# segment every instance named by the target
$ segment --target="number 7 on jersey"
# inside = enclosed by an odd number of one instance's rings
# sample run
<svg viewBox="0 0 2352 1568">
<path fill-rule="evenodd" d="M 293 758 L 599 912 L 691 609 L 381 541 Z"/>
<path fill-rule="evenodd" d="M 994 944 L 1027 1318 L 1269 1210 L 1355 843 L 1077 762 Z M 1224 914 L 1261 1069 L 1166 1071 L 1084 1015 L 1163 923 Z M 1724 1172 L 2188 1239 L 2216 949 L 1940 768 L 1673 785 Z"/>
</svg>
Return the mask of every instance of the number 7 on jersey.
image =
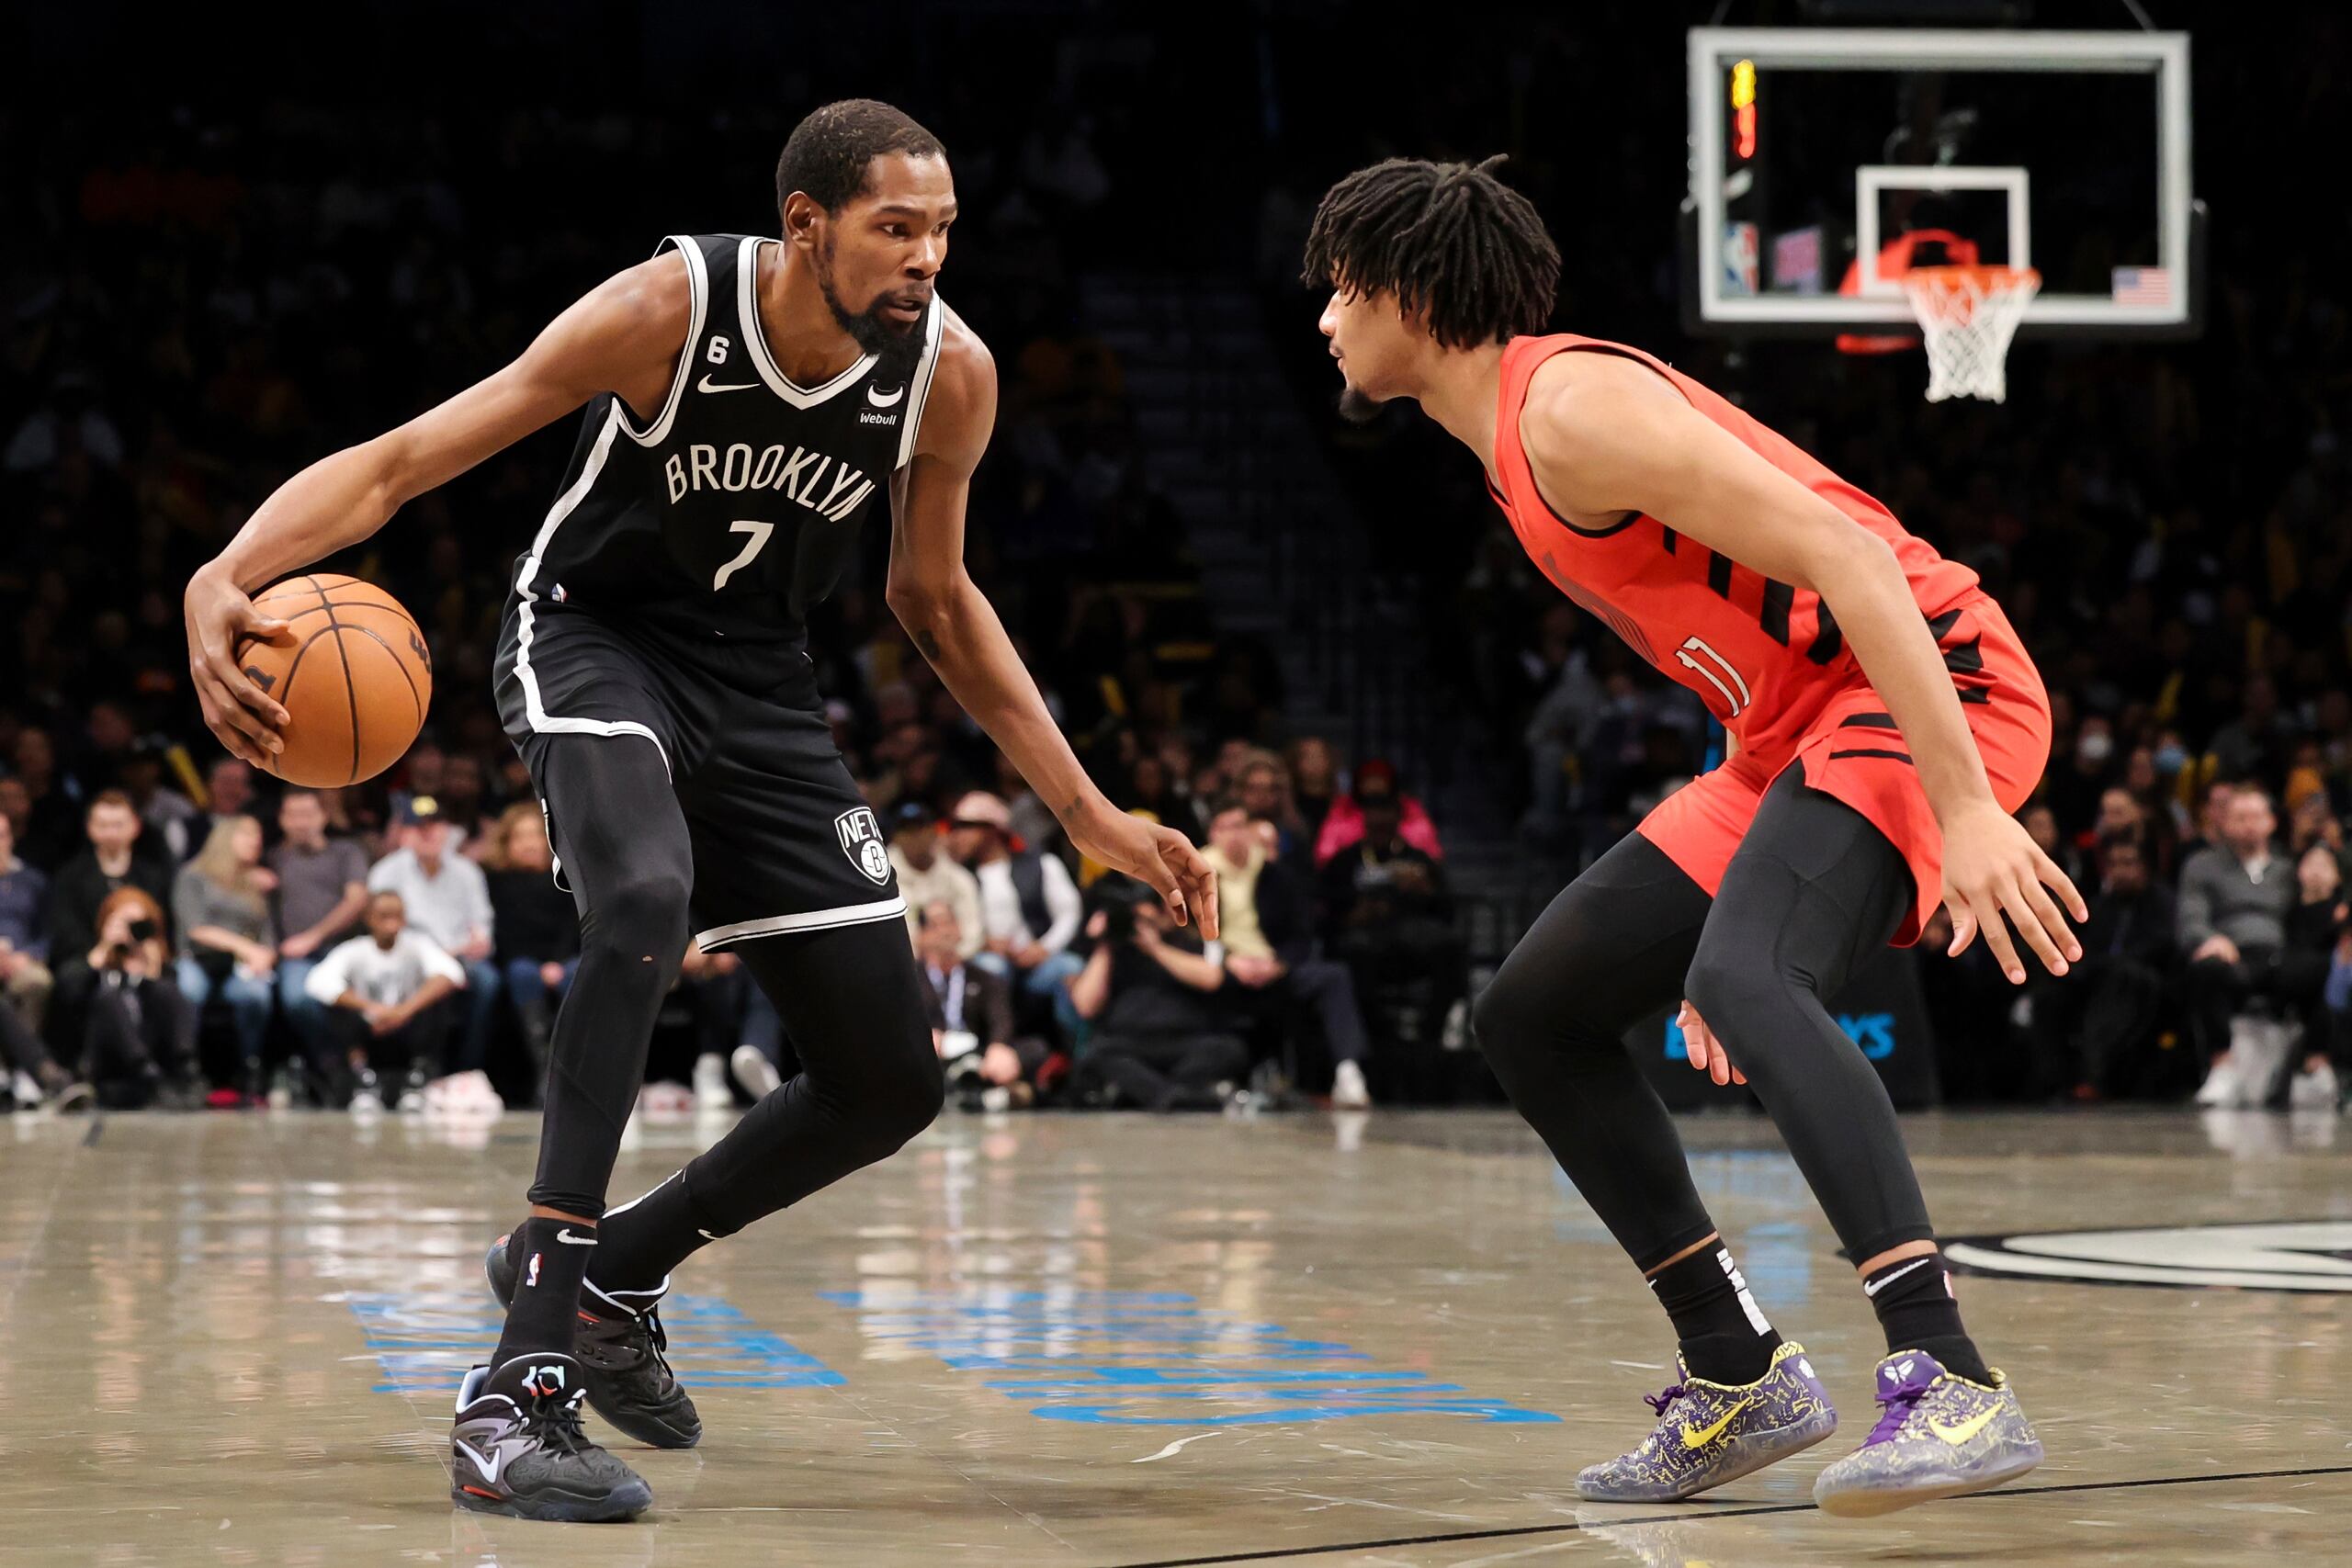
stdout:
<svg viewBox="0 0 2352 1568">
<path fill-rule="evenodd" d="M 714 592 L 722 589 L 731 575 L 752 560 L 765 545 L 775 527 L 772 522 L 745 520 L 733 523 L 729 532 L 748 534 L 750 537 L 741 551 L 718 570 L 713 583 Z"/>
</svg>

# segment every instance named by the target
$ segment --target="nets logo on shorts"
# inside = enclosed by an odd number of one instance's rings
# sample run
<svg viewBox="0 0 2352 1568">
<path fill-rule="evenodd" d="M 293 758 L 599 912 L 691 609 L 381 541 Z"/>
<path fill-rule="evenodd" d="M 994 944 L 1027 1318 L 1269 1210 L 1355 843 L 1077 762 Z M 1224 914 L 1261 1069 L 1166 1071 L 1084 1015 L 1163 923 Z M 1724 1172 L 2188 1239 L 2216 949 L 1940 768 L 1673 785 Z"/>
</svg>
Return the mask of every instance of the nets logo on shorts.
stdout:
<svg viewBox="0 0 2352 1568">
<path fill-rule="evenodd" d="M 860 807 L 841 813 L 834 821 L 842 852 L 863 874 L 878 886 L 887 882 L 890 869 L 886 848 L 877 820 L 870 807 Z"/>
</svg>

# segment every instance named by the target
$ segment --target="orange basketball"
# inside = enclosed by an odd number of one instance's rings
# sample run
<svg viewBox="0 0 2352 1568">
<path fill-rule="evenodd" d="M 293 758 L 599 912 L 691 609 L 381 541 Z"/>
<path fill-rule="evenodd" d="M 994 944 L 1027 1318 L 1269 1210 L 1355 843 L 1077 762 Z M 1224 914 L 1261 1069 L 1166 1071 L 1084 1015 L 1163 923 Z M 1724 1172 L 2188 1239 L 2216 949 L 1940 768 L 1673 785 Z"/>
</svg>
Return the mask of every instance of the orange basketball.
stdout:
<svg viewBox="0 0 2352 1568">
<path fill-rule="evenodd" d="M 431 700 L 431 663 L 424 638 L 415 620 L 392 596 L 370 583 L 341 574 L 317 573 L 282 579 L 254 598 L 257 610 L 288 625 L 292 637 L 270 643 L 249 637 L 240 642 L 236 655 L 242 671 L 288 710 L 284 750 L 271 759 L 270 771 L 288 783 L 316 788 L 356 784 L 379 773 L 406 753 L 424 723 Z"/>
</svg>

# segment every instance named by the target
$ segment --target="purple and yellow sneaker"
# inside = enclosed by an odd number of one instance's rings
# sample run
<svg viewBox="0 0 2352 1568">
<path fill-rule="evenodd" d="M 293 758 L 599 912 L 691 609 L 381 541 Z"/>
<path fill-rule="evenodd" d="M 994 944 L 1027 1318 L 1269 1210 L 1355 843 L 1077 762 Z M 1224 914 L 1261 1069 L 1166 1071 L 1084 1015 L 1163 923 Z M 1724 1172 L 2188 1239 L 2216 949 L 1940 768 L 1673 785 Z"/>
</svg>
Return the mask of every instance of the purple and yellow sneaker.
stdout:
<svg viewBox="0 0 2352 1568">
<path fill-rule="evenodd" d="M 1646 1400 L 1660 1419 L 1655 1429 L 1635 1450 L 1582 1471 L 1576 1481 L 1578 1496 L 1598 1503 L 1675 1502 L 1746 1475 L 1823 1440 L 1836 1431 L 1837 1416 L 1801 1347 L 1792 1342 L 1779 1346 L 1766 1376 L 1747 1385 L 1725 1385 L 1690 1378 L 1678 1356 L 1681 1381 Z"/>
<path fill-rule="evenodd" d="M 1983 1491 L 2021 1476 L 2040 1464 L 2045 1453 L 2006 1377 L 1996 1369 L 1990 1387 L 1949 1371 L 1933 1357 L 1918 1350 L 1893 1353 L 1879 1364 L 1876 1397 L 1883 1410 L 1878 1423 L 1857 1452 L 1832 1462 L 1817 1479 L 1814 1495 L 1823 1512 L 1842 1517 L 1872 1517 L 1928 1501 Z"/>
</svg>

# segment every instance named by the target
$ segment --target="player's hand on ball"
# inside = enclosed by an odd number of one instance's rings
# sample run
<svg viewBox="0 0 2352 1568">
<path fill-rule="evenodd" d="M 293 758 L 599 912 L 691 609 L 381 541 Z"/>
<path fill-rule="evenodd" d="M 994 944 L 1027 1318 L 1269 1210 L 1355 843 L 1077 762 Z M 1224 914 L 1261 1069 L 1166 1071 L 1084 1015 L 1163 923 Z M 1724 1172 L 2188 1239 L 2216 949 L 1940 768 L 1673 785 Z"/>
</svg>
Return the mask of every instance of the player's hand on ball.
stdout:
<svg viewBox="0 0 2352 1568">
<path fill-rule="evenodd" d="M 1689 1001 L 1681 1002 L 1676 1023 L 1683 1037 L 1689 1061 L 1692 1067 L 1706 1074 L 1719 1086 L 1747 1083 L 1745 1075 L 1730 1064 L 1724 1048 Z"/>
<path fill-rule="evenodd" d="M 2087 908 L 2069 878 L 2034 842 L 2022 825 L 1988 799 L 1944 826 L 1943 899 L 1954 928 L 1948 956 L 1960 955 L 1980 931 L 2010 982 L 2022 985 L 2028 976 L 2003 919 L 2004 914 L 2052 976 L 2064 976 L 2083 953 L 2065 919 L 2070 912 L 2076 922 L 2087 920 Z"/>
<path fill-rule="evenodd" d="M 1177 924 L 1197 923 L 1203 940 L 1215 941 L 1219 932 L 1216 873 L 1188 839 L 1174 830 L 1121 812 L 1070 829 L 1073 844 L 1091 859 L 1148 884 L 1161 897 Z"/>
<path fill-rule="evenodd" d="M 277 642 L 293 636 L 286 623 L 261 614 L 237 584 L 207 567 L 191 578 L 183 601 L 191 674 L 206 724 L 233 755 L 266 769 L 269 757 L 284 749 L 279 732 L 288 721 L 288 713 L 243 674 L 236 663 L 235 651 L 244 637 Z"/>
</svg>

